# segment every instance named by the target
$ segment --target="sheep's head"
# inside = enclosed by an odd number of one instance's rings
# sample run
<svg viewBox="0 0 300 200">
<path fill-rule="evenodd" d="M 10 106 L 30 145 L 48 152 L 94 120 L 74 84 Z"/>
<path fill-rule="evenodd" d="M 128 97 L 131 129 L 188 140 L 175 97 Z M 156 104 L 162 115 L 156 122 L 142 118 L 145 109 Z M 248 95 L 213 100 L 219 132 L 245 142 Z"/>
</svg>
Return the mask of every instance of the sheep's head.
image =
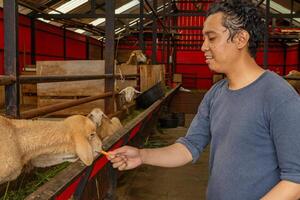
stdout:
<svg viewBox="0 0 300 200">
<path fill-rule="evenodd" d="M 146 57 L 141 50 L 135 50 L 134 53 L 136 57 L 137 63 L 146 63 L 147 59 Z"/>
<path fill-rule="evenodd" d="M 107 115 L 105 115 L 103 111 L 99 108 L 95 108 L 86 116 L 90 119 L 96 124 L 96 127 L 100 127 L 102 124 L 102 119 L 104 118 L 109 119 Z"/>
<path fill-rule="evenodd" d="M 78 157 L 87 165 L 91 165 L 95 156 L 102 150 L 102 143 L 100 139 L 96 133 L 96 125 L 92 120 L 87 117 L 80 115 L 73 115 L 75 116 L 68 117 L 65 121 L 69 126 L 72 131 L 71 132 L 71 137 L 75 145 L 75 149 Z"/>
<path fill-rule="evenodd" d="M 288 74 L 288 76 L 292 76 L 296 75 L 299 76 L 300 74 L 300 72 L 296 70 L 291 70 Z"/>
<path fill-rule="evenodd" d="M 127 103 L 130 103 L 133 99 L 134 95 L 137 93 L 141 93 L 141 92 L 137 90 L 133 87 L 131 86 L 129 86 L 125 88 L 120 91 L 119 94 L 123 94 L 125 95 L 125 99 Z"/>
</svg>

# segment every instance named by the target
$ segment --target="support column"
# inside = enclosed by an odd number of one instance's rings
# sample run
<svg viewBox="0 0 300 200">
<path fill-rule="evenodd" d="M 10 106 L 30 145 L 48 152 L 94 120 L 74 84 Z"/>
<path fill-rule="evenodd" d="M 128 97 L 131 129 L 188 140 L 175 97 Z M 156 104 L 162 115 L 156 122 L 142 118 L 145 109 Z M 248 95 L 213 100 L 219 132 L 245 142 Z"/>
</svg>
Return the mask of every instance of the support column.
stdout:
<svg viewBox="0 0 300 200">
<path fill-rule="evenodd" d="M 105 0 L 105 13 L 106 17 L 105 34 L 105 53 L 104 51 L 105 58 L 105 73 L 108 74 L 114 74 L 114 59 L 115 52 L 114 54 L 115 40 L 115 0 Z M 105 114 L 109 114 L 114 112 L 114 95 L 113 98 L 106 98 L 105 101 Z M 115 79 L 114 77 L 110 79 L 108 78 L 105 79 L 105 92 L 114 91 L 114 83 Z"/>
<path fill-rule="evenodd" d="M 145 49 L 144 34 L 144 0 L 140 0 L 140 12 L 139 27 L 139 45 L 140 51 L 141 49 L 143 53 L 145 53 Z"/>
<path fill-rule="evenodd" d="M 20 100 L 19 95 L 19 83 L 18 72 L 19 68 L 18 53 L 18 0 L 6 0 L 3 2 L 4 14 L 4 63 L 5 75 L 8 75 L 16 77 L 16 82 L 10 85 L 5 85 L 5 100 L 6 114 L 12 116 L 16 118 L 20 116 L 19 105 Z"/>
<path fill-rule="evenodd" d="M 264 32 L 265 30 L 264 47 L 264 69 L 267 69 L 268 67 L 268 50 L 269 34 L 269 29 L 268 27 L 270 19 L 270 0 L 266 0 L 266 4 L 265 19 L 265 28 Z"/>
<path fill-rule="evenodd" d="M 152 61 L 152 64 L 156 64 L 157 62 L 157 55 L 156 57 L 157 51 L 157 21 L 158 19 L 156 17 L 154 12 L 151 14 L 153 14 L 152 19 L 153 20 L 152 27 L 152 59 L 151 57 Z M 153 9 L 156 13 L 157 9 L 157 0 L 153 0 Z"/>
</svg>

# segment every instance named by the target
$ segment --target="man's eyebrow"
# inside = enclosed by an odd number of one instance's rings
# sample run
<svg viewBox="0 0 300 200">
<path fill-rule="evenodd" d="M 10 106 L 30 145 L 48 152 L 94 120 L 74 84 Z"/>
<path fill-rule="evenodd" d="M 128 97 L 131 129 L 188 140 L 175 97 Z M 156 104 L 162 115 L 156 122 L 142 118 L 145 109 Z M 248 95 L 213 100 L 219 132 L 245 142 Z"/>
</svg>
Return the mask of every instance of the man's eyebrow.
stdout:
<svg viewBox="0 0 300 200">
<path fill-rule="evenodd" d="M 203 35 L 216 34 L 216 32 L 212 31 L 203 31 Z"/>
</svg>

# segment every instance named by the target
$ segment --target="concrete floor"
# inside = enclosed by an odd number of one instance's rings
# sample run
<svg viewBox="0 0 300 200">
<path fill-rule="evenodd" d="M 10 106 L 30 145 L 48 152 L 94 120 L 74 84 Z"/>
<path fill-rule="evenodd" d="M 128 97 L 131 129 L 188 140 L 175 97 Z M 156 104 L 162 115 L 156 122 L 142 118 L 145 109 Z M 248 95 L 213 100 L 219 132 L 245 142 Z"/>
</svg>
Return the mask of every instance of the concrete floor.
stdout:
<svg viewBox="0 0 300 200">
<path fill-rule="evenodd" d="M 118 182 L 117 196 L 117 200 L 204 200 L 208 177 L 208 150 L 205 150 L 200 159 L 196 164 L 189 164 L 185 166 L 176 168 L 163 168 L 143 165 L 136 169 L 124 172 L 121 175 Z M 156 147 L 173 143 L 177 138 L 186 134 L 187 128 L 180 127 L 173 129 L 162 129 L 163 133 L 158 133 L 150 137 L 148 146 Z"/>
</svg>

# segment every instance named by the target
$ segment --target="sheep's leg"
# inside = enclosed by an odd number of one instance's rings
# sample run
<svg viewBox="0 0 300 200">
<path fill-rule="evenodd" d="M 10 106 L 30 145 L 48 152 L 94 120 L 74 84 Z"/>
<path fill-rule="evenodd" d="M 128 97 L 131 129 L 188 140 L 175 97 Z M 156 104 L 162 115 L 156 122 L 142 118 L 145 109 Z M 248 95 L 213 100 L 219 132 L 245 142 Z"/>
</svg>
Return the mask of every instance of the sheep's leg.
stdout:
<svg viewBox="0 0 300 200">
<path fill-rule="evenodd" d="M 8 129 L 5 127 L 1 126 L 1 122 L 0 121 L 0 126 L 2 129 L 6 129 L 5 137 L 0 138 L 0 144 L 1 142 L 0 149 L 0 159 L 2 162 L 0 166 L 0 183 L 2 183 L 16 179 L 20 174 L 23 166 L 23 163 L 21 159 L 21 154 L 19 150 L 19 146 L 18 145 L 14 140 L 15 139 L 13 134 L 12 129 Z"/>
<path fill-rule="evenodd" d="M 2 184 L 2 183 L 16 179 L 21 173 L 22 169 L 22 166 L 20 161 L 16 161 L 18 162 L 12 162 L 4 164 L 2 164 L 0 171 L 0 184 Z"/>
</svg>

